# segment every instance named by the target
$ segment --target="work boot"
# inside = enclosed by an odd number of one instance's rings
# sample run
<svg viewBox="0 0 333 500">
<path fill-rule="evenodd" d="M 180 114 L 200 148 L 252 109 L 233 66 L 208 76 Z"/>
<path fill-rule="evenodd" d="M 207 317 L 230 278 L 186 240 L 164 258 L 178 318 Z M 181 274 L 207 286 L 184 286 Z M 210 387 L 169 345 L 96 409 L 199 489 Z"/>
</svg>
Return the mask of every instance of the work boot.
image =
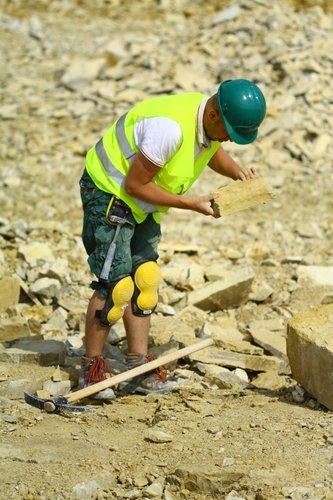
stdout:
<svg viewBox="0 0 333 500">
<path fill-rule="evenodd" d="M 78 389 L 81 389 L 106 379 L 111 377 L 112 375 L 106 363 L 104 358 L 101 356 L 91 357 L 81 356 L 81 367 L 78 385 Z M 114 392 L 111 388 L 107 388 L 89 396 L 89 398 L 98 400 L 107 401 L 114 400 L 116 396 Z"/>
<path fill-rule="evenodd" d="M 168 373 L 166 369 L 157 368 L 152 371 L 143 374 L 119 384 L 118 389 L 121 393 L 134 394 L 132 393 L 151 394 L 160 394 L 169 392 L 175 389 L 178 385 L 175 379 L 168 378 Z M 132 369 L 138 366 L 140 366 L 155 359 L 155 356 L 151 355 L 145 355 L 133 353 L 129 353 L 127 356 L 127 365 L 128 369 Z"/>
</svg>

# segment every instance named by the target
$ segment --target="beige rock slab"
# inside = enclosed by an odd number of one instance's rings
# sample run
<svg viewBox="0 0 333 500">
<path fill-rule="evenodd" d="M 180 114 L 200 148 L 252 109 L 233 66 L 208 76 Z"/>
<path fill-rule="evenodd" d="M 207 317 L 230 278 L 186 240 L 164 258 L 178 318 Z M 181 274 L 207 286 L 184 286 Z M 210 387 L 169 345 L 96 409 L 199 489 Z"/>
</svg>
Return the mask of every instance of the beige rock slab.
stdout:
<svg viewBox="0 0 333 500">
<path fill-rule="evenodd" d="M 250 329 L 249 330 L 252 337 L 255 343 L 260 346 L 268 352 L 277 357 L 280 357 L 287 360 L 286 349 L 286 341 L 285 337 L 276 332 L 272 332 L 268 330 L 264 329 Z"/>
<path fill-rule="evenodd" d="M 18 277 L 14 276 L 8 276 L 0 280 L 0 313 L 6 311 L 7 308 L 15 305 L 19 302 L 20 290 L 20 281 Z"/>
<path fill-rule="evenodd" d="M 65 343 L 54 340 L 32 340 L 23 339 L 19 340 L 13 344 L 13 346 L 1 352 L 0 353 L 0 362 L 17 363 L 38 364 L 42 366 L 63 365 L 65 361 L 66 351 Z"/>
<path fill-rule="evenodd" d="M 333 304 L 307 308 L 298 312 L 293 319 L 289 321 L 287 328 L 287 353 L 293 378 L 305 389 L 322 404 L 333 411 L 333 393 L 332 389 L 333 373 Z"/>
<path fill-rule="evenodd" d="M 9 342 L 24 337 L 29 337 L 32 333 L 29 324 L 25 318 L 18 317 L 9 318 L 1 319 L 0 324 L 0 342 Z"/>
<path fill-rule="evenodd" d="M 248 300 L 248 297 L 255 274 L 250 265 L 225 274 L 224 279 L 218 280 L 208 284 L 200 289 L 191 292 L 188 296 L 188 305 L 193 305 L 207 311 L 215 312 L 224 308 L 236 307 Z"/>
<path fill-rule="evenodd" d="M 213 364 L 220 366 L 231 368 L 243 368 L 241 369 L 257 372 L 264 372 L 274 370 L 281 374 L 289 373 L 289 368 L 284 361 L 273 356 L 244 354 L 212 346 L 206 349 L 194 353 L 189 356 L 192 361 L 197 361 L 202 363 Z"/>
<path fill-rule="evenodd" d="M 184 464 L 175 469 L 175 470 L 168 478 L 168 482 L 171 484 L 181 484 L 185 490 L 199 492 L 205 494 L 205 496 L 218 498 L 232 484 L 237 484 L 244 474 L 241 470 L 236 469 L 228 470 L 221 469 L 220 467 L 208 467 L 203 464 L 198 465 L 188 464 Z"/>
<path fill-rule="evenodd" d="M 227 215 L 259 205 L 271 201 L 274 197 L 272 189 L 261 177 L 255 177 L 255 178 L 245 181 L 238 180 L 217 190 L 219 193 L 219 197 L 213 201 L 213 210 L 220 216 Z"/>
</svg>

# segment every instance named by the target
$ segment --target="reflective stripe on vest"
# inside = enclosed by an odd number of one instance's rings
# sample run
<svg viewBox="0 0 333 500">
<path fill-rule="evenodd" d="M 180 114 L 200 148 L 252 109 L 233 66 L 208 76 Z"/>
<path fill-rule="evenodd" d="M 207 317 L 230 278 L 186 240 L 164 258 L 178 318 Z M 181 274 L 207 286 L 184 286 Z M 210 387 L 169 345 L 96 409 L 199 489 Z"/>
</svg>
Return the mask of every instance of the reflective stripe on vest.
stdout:
<svg viewBox="0 0 333 500">
<path fill-rule="evenodd" d="M 113 164 L 108 156 L 103 143 L 102 137 L 96 144 L 95 148 L 97 155 L 103 166 L 111 178 L 116 182 L 124 189 L 125 181 L 125 175 L 120 172 Z M 124 124 L 127 112 L 118 119 L 116 126 L 116 135 L 121 149 L 126 159 L 131 163 L 136 153 L 131 147 L 126 137 Z M 157 211 L 156 206 L 133 197 L 133 199 L 138 206 L 146 213 L 152 213 Z"/>
</svg>

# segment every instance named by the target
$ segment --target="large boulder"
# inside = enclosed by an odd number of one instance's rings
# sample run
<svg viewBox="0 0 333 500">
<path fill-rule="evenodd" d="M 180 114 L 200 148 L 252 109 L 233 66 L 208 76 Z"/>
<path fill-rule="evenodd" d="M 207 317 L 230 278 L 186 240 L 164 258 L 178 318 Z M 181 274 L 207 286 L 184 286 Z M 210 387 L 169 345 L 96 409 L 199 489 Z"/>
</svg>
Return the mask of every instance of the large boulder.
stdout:
<svg viewBox="0 0 333 500">
<path fill-rule="evenodd" d="M 332 388 L 333 366 L 333 304 L 329 304 L 301 310 L 297 313 L 292 320 L 289 321 L 287 328 L 287 353 L 293 378 L 321 403 L 329 409 L 333 411 L 333 392 Z"/>
</svg>

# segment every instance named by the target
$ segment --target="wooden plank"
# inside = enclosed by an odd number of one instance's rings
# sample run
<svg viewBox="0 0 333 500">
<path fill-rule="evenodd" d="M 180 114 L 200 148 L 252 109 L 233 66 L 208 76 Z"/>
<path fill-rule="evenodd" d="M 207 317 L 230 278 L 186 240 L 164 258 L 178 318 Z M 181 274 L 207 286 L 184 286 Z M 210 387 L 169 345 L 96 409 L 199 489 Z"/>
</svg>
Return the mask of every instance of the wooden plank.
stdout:
<svg viewBox="0 0 333 500">
<path fill-rule="evenodd" d="M 219 197 L 212 201 L 212 207 L 217 215 L 221 216 L 230 214 L 269 202 L 275 197 L 272 189 L 261 177 L 257 176 L 249 180 L 244 181 L 238 180 L 231 183 L 230 185 L 224 186 L 218 189 Z"/>
</svg>

